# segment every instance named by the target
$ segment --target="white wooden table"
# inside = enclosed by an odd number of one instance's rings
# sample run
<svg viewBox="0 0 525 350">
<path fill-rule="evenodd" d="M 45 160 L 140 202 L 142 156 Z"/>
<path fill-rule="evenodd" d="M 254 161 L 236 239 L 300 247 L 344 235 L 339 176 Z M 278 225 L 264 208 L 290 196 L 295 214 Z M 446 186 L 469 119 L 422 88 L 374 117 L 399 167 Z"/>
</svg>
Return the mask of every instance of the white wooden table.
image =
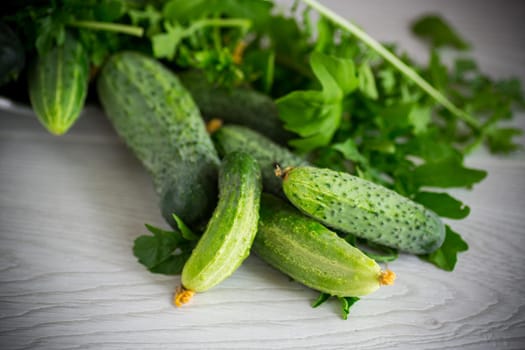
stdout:
<svg viewBox="0 0 525 350">
<path fill-rule="evenodd" d="M 232 277 L 212 290 L 196 296 L 191 305 L 177 310 L 171 304 L 172 293 L 180 279 L 150 274 L 133 257 L 131 249 L 134 238 L 144 233 L 144 222 L 163 226 L 149 177 L 115 134 L 105 117 L 94 107 L 87 107 L 79 123 L 64 137 L 48 135 L 31 114 L 0 111 L 0 349 L 7 349 L 299 349 L 437 349 L 450 348 L 473 349 L 525 349 L 525 219 L 525 157 L 523 152 L 497 159 L 480 150 L 467 160 L 470 166 L 488 169 L 489 177 L 471 192 L 455 191 L 472 209 L 471 217 L 459 222 L 450 222 L 470 243 L 470 251 L 461 255 L 454 273 L 444 272 L 411 256 L 403 256 L 389 266 L 399 274 L 396 284 L 379 290 L 354 306 L 347 321 L 340 320 L 339 305 L 335 301 L 314 310 L 309 306 L 318 293 L 291 281 L 252 256 Z M 386 1 L 333 1 L 325 3 L 354 20 L 377 38 L 396 42 L 422 60 L 427 56 L 424 47 L 408 35 L 407 23 L 417 15 L 429 11 L 440 11 L 474 44 L 476 56 L 484 70 L 495 76 L 517 75 L 525 82 L 525 32 L 523 24 L 524 7 L 522 2 L 410 0 Z M 522 113 L 517 123 L 525 128 Z"/>
</svg>

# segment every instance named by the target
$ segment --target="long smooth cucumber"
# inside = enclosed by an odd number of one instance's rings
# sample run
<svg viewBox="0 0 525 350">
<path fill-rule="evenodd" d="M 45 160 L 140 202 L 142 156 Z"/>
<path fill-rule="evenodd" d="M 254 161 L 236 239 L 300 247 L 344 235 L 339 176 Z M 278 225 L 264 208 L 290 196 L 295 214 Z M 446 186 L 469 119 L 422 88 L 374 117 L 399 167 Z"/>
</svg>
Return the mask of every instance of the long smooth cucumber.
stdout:
<svg viewBox="0 0 525 350">
<path fill-rule="evenodd" d="M 236 152 L 228 155 L 221 165 L 219 176 L 219 201 L 203 235 L 183 268 L 181 279 L 183 290 L 176 295 L 175 302 L 178 306 L 184 303 L 188 293 L 201 292 L 208 290 L 230 276 L 241 264 L 249 254 L 257 229 L 259 214 L 260 197 L 262 189 L 260 170 L 258 163 L 248 153 Z"/>
<path fill-rule="evenodd" d="M 336 296 L 360 296 L 368 294 L 376 290 L 383 284 L 392 284 L 396 274 L 389 270 L 382 272 L 379 265 L 373 260 L 317 221 L 301 213 L 295 208 L 274 196 L 264 193 L 261 198 L 261 206 L 258 232 L 252 249 L 260 257 L 272 266 L 308 287 Z"/>
</svg>

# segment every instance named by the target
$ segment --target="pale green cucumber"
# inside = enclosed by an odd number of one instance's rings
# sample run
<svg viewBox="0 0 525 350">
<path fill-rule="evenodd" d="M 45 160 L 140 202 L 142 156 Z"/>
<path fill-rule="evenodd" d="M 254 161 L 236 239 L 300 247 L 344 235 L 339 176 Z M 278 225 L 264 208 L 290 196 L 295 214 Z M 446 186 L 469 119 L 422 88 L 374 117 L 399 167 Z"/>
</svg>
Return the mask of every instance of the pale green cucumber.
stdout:
<svg viewBox="0 0 525 350">
<path fill-rule="evenodd" d="M 382 271 L 376 262 L 317 221 L 301 213 L 295 208 L 274 196 L 264 193 L 261 198 L 261 206 L 258 232 L 252 249 L 258 256 L 271 265 L 295 280 L 309 287 L 334 296 L 360 296 L 368 294 L 379 288 L 381 284 L 391 284 L 396 276 L 390 271 Z"/>
<path fill-rule="evenodd" d="M 87 54 L 82 45 L 72 35 L 68 33 L 63 44 L 53 48 L 43 55 L 38 56 L 36 62 L 30 70 L 28 83 L 30 100 L 33 109 L 42 125 L 52 134 L 59 135 L 66 133 L 78 118 L 84 105 L 88 89 L 89 75 L 89 62 Z"/>
<path fill-rule="evenodd" d="M 230 154 L 224 159 L 219 172 L 219 201 L 203 235 L 183 268 L 181 280 L 184 289 L 193 292 L 203 292 L 213 287 L 231 275 L 241 264 L 249 254 L 257 229 L 260 198 L 262 188 L 260 170 L 256 160 L 246 153 L 236 152 Z"/>
<path fill-rule="evenodd" d="M 286 148 L 277 144 L 259 133 L 243 126 L 231 125 L 224 125 L 212 134 L 212 138 L 220 155 L 224 155 L 236 151 L 244 151 L 252 155 L 259 163 L 262 173 L 264 190 L 275 194 L 282 195 L 281 181 L 274 175 L 274 164 L 277 163 L 283 167 L 305 165 L 309 164 L 306 160 L 295 154 Z"/>
<path fill-rule="evenodd" d="M 445 226 L 436 214 L 417 203 L 387 188 L 346 173 L 332 170 L 312 167 L 296 167 L 284 170 L 282 184 L 284 192 L 291 203 L 305 213 L 330 227 L 340 230 L 385 246 L 396 248 L 402 251 L 414 254 L 425 254 L 435 251 L 443 243 L 445 235 Z"/>
</svg>

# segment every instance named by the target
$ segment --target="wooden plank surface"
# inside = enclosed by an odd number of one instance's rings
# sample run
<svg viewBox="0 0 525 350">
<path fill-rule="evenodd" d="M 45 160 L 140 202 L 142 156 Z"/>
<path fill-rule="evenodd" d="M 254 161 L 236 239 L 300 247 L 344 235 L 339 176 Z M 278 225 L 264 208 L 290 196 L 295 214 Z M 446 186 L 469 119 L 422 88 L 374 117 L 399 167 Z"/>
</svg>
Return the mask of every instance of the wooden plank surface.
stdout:
<svg viewBox="0 0 525 350">
<path fill-rule="evenodd" d="M 291 281 L 253 256 L 229 279 L 212 290 L 196 296 L 191 306 L 175 310 L 171 304 L 171 296 L 180 279 L 150 274 L 137 263 L 131 252 L 133 239 L 144 232 L 143 222 L 163 226 L 149 177 L 114 133 L 106 119 L 96 107 L 87 107 L 79 123 L 64 137 L 47 135 L 31 114 L 0 111 L 0 349 L 255 349 L 437 349 L 450 348 L 473 349 L 525 349 L 525 253 L 525 224 L 523 218 L 525 206 L 525 157 L 522 151 L 508 157 L 491 157 L 481 150 L 468 159 L 469 165 L 489 170 L 489 177 L 472 191 L 454 191 L 471 206 L 472 214 L 465 220 L 451 223 L 469 242 L 470 250 L 461 256 L 456 271 L 447 273 L 406 254 L 390 265 L 399 276 L 394 286 L 382 288 L 355 305 L 348 320 L 340 320 L 338 303 L 331 302 L 315 310 L 308 306 L 318 294 Z M 381 40 L 397 41 L 414 55 L 425 60 L 425 48 L 409 36 L 406 23 L 417 15 L 429 11 L 441 11 L 474 44 L 476 56 L 484 69 L 494 76 L 518 75 L 525 82 L 525 57 L 522 2 L 456 1 L 332 1 L 325 3 L 355 21 Z M 520 114 L 517 123 L 525 128 L 524 115 Z"/>
</svg>

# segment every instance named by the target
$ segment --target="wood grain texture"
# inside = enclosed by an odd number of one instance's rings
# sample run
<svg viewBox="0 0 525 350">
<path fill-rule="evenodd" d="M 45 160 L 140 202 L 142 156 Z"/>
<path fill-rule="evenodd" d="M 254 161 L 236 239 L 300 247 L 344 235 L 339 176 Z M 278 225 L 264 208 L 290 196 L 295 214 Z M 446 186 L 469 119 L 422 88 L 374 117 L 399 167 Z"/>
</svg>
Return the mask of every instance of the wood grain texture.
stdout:
<svg viewBox="0 0 525 350">
<path fill-rule="evenodd" d="M 188 307 L 176 309 L 171 306 L 171 296 L 180 279 L 150 274 L 137 263 L 131 252 L 133 239 L 144 232 L 144 222 L 163 226 L 150 178 L 116 136 L 104 116 L 95 107 L 88 107 L 70 133 L 60 138 L 47 134 L 32 115 L 1 111 L 0 119 L 0 349 L 385 349 L 520 349 L 525 348 L 525 224 L 523 219 L 525 204 L 525 155 L 521 152 L 505 158 L 494 158 L 481 151 L 470 157 L 468 165 L 489 170 L 489 177 L 472 191 L 453 191 L 471 206 L 472 212 L 466 220 L 449 222 L 470 243 L 470 251 L 461 255 L 456 271 L 447 273 L 406 254 L 390 265 L 399 276 L 394 286 L 382 288 L 355 305 L 348 320 L 340 320 L 338 303 L 332 302 L 314 310 L 309 305 L 318 294 L 290 280 L 253 256 L 229 279 L 212 290 L 198 295 Z M 412 53 L 424 59 L 423 47 L 408 36 L 405 24 L 418 14 L 431 10 L 443 12 L 476 46 L 475 53 L 485 70 L 496 76 L 518 75 L 525 81 L 522 15 L 522 2 L 487 2 L 453 1 L 352 1 L 340 2 L 334 0 L 325 2 L 351 18 L 382 40 L 398 41 Z M 522 113 L 516 123 L 525 128 Z"/>
</svg>

